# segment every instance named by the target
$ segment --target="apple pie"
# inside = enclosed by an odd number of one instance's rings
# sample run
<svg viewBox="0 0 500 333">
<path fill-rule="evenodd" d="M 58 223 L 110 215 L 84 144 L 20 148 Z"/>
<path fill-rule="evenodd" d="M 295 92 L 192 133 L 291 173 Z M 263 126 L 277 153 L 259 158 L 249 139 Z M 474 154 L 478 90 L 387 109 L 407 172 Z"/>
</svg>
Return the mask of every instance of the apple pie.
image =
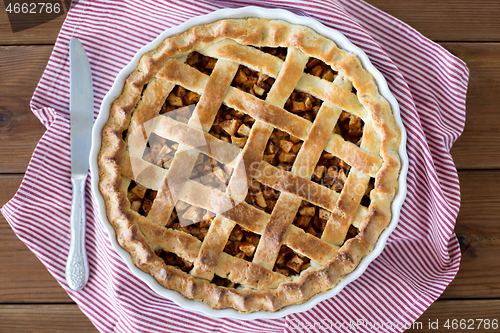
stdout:
<svg viewBox="0 0 500 333">
<path fill-rule="evenodd" d="M 389 104 L 380 94 L 374 77 L 364 69 L 356 54 L 341 49 L 331 40 L 306 27 L 279 20 L 246 18 L 223 20 L 195 27 L 166 39 L 153 50 L 143 55 L 111 107 L 109 119 L 104 127 L 99 158 L 99 187 L 105 201 L 108 219 L 116 231 L 117 242 L 129 253 L 135 265 L 152 276 L 165 288 L 179 292 L 186 298 L 204 302 L 215 309 L 232 308 L 241 312 L 276 311 L 290 305 L 302 303 L 316 294 L 332 289 L 372 251 L 381 233 L 391 222 L 391 205 L 398 188 L 400 132 Z"/>
</svg>

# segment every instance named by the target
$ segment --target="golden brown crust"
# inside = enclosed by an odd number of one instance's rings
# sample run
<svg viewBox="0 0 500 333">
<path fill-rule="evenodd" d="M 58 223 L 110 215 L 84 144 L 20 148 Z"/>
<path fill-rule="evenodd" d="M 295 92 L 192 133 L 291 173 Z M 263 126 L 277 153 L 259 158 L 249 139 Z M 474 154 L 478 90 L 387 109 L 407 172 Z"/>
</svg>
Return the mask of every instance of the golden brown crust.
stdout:
<svg viewBox="0 0 500 333">
<path fill-rule="evenodd" d="M 233 308 L 241 312 L 276 311 L 293 304 L 303 303 L 315 294 L 331 289 L 356 268 L 362 258 L 372 251 L 381 233 L 391 221 L 391 205 L 398 187 L 400 134 L 388 103 L 379 93 L 376 83 L 371 74 L 365 71 L 356 55 L 340 49 L 330 40 L 305 27 L 278 20 L 249 18 L 224 20 L 196 27 L 166 39 L 154 50 L 142 56 L 137 68 L 128 78 L 121 94 L 112 105 L 108 121 L 103 130 L 99 163 L 100 190 L 105 200 L 108 219 L 116 231 L 118 243 L 131 254 L 133 262 L 142 270 L 152 275 L 165 288 L 176 290 L 186 297 L 204 302 L 216 309 Z M 249 182 L 254 178 L 282 192 L 275 209 L 271 215 L 243 202 L 227 210 L 223 204 L 231 204 L 231 195 L 241 194 L 241 184 L 231 180 L 226 193 L 210 189 L 187 179 L 199 153 L 208 153 L 217 160 L 226 163 L 240 153 L 242 163 L 236 163 L 234 173 L 244 168 Z M 319 186 L 309 180 L 323 149 L 353 166 L 341 196 L 329 189 L 308 198 L 315 204 L 332 212 L 321 240 L 291 224 L 302 199 L 293 187 L 303 183 L 315 188 Z M 241 149 L 207 135 L 221 103 L 252 116 L 256 121 L 251 130 L 248 144 Z M 202 95 L 195 110 L 199 124 L 167 124 L 143 125 L 158 115 L 161 104 L 176 84 Z M 297 157 L 299 167 L 284 172 L 262 161 L 265 145 L 275 127 L 305 141 L 308 148 Z M 164 227 L 178 199 L 212 211 L 217 215 L 203 243 L 190 234 Z M 180 143 L 180 149 L 195 148 L 174 161 L 169 171 L 137 162 L 146 144 L 142 135 L 148 137 L 155 127 L 162 128 L 164 136 Z M 277 79 L 278 84 L 274 84 L 265 101 L 229 86 L 238 68 L 239 63 Z M 254 261 L 249 262 L 223 252 L 224 242 L 236 224 L 242 226 L 268 240 L 259 244 Z M 322 264 L 319 268 L 309 268 L 293 279 L 271 270 L 281 243 Z M 317 116 L 321 123 L 313 123 L 282 108 L 294 88 L 325 101 Z M 160 190 L 147 219 L 132 210 L 126 192 L 129 179 Z M 331 132 L 342 109 L 364 120 L 365 132 L 360 148 Z M 342 74 L 332 83 L 301 71 L 310 56 L 318 58 Z M 191 50 L 219 59 L 211 76 L 205 75 L 182 62 Z M 167 264 L 155 253 L 160 250 L 172 252 L 195 265 L 190 274 Z M 290 48 L 289 54 L 284 61 L 246 45 Z M 370 194 L 371 201 L 368 210 L 359 208 L 359 203 L 371 177 L 375 177 L 375 187 Z M 215 273 L 241 285 L 243 289 L 220 287 L 210 282 Z M 196 136 L 201 135 L 216 148 L 206 151 L 196 147 Z M 153 170 L 143 179 L 133 179 L 136 167 Z M 186 185 L 181 189 L 159 180 L 170 176 Z M 350 224 L 358 226 L 360 233 L 344 242 Z M 257 174 L 259 169 L 267 166 L 272 175 Z M 141 136 L 134 139 L 133 131 L 142 126 Z M 128 147 L 121 136 L 128 129 Z M 349 81 L 355 87 L 358 95 L 352 93 Z"/>
</svg>

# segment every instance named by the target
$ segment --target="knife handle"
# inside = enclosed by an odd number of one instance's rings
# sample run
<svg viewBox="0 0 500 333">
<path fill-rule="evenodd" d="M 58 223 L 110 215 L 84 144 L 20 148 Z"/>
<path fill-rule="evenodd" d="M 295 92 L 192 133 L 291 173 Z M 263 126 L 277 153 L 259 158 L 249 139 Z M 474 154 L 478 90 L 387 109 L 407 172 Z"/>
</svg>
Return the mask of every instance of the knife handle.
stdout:
<svg viewBox="0 0 500 333">
<path fill-rule="evenodd" d="M 82 176 L 80 177 L 72 177 L 73 189 L 73 193 L 71 210 L 70 229 L 71 234 L 70 243 L 70 247 L 66 269 L 66 281 L 69 287 L 76 291 L 80 291 L 85 285 L 89 276 L 89 269 L 85 246 L 85 226 L 86 222 L 85 211 L 85 187 L 87 176 Z"/>
</svg>

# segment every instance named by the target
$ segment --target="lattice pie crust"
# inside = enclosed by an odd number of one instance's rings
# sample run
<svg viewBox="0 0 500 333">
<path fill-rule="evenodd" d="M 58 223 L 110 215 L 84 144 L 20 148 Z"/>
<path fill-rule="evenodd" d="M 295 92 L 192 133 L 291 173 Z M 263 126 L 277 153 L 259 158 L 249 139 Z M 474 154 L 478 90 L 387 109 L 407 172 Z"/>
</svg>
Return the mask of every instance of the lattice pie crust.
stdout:
<svg viewBox="0 0 500 333">
<path fill-rule="evenodd" d="M 127 79 L 121 95 L 113 103 L 108 121 L 102 133 L 102 144 L 99 157 L 100 189 L 105 199 L 108 219 L 115 229 L 119 244 L 129 252 L 135 265 L 152 275 L 162 286 L 179 292 L 187 298 L 202 301 L 216 309 L 233 308 L 241 312 L 276 311 L 286 306 L 301 303 L 316 294 L 333 288 L 371 251 L 391 219 L 391 205 L 398 186 L 400 133 L 388 103 L 379 93 L 374 77 L 364 69 L 356 55 L 338 48 L 333 42 L 306 27 L 277 20 L 248 18 L 224 20 L 196 27 L 166 39 L 154 50 L 142 56 L 136 69 Z"/>
</svg>

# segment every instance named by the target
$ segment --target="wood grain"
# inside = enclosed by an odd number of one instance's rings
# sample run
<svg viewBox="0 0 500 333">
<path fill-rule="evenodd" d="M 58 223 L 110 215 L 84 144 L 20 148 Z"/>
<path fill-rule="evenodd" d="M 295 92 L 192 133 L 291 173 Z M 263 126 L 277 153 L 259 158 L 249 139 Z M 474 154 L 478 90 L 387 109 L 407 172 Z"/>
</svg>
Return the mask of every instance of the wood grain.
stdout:
<svg viewBox="0 0 500 333">
<path fill-rule="evenodd" d="M 496 148 L 500 145 L 500 118 L 498 114 L 500 90 L 500 56 L 500 43 L 443 43 L 442 45 L 467 63 L 470 70 L 470 80 L 467 101 L 467 121 L 463 135 L 459 138 L 452 149 L 452 154 L 458 169 L 500 169 L 500 150 Z M 18 173 L 24 171 L 35 146 L 44 131 L 43 127 L 30 111 L 29 100 L 40 77 L 51 51 L 51 46 L 23 46 L 21 47 L 0 47 L 0 61 L 7 65 L 0 67 L 0 77 L 6 78 L 0 82 L 0 88 L 7 93 L 0 95 L 0 134 L 5 140 L 0 140 L 0 172 Z"/>
<path fill-rule="evenodd" d="M 52 50 L 52 46 L 24 46 L 22 47 L 0 47 L 0 76 L 3 80 L 0 80 L 0 169 L 0 173 L 15 173 L 24 172 L 35 147 L 46 129 L 33 114 L 30 109 L 30 99 L 41 76 Z"/>
<path fill-rule="evenodd" d="M 98 331 L 78 307 L 74 304 L 66 305 L 0 305 L 0 332 L 30 333 L 34 332 L 41 333 L 56 333 L 79 332 L 89 333 Z"/>
<path fill-rule="evenodd" d="M 497 0 L 478 0 L 474 1 L 460 0 L 441 0 L 437 1 L 431 0 L 406 0 L 402 1 L 384 0 L 367 0 L 367 2 L 404 22 L 408 24 L 425 36 L 435 41 L 500 41 L 500 6 Z"/>
<path fill-rule="evenodd" d="M 500 298 L 500 226 L 498 222 L 498 216 L 500 216 L 500 197 L 497 192 L 500 185 L 500 171 L 489 171 L 459 171 L 461 186 L 461 207 L 457 221 L 455 231 L 461 245 L 462 255 L 461 265 L 458 274 L 442 295 L 442 299 L 461 298 Z"/>
<path fill-rule="evenodd" d="M 478 327 L 480 319 L 487 319 L 491 322 L 495 319 L 500 323 L 500 300 L 474 300 L 470 301 L 438 301 L 432 304 L 431 306 L 406 332 L 424 333 L 431 332 L 451 332 L 455 333 L 464 332 L 498 332 L 498 328 L 496 329 L 491 328 L 486 329 L 483 322 L 482 326 Z M 458 323 L 458 329 L 448 329 L 444 326 L 448 319 L 450 326 L 455 318 Z M 466 329 L 461 329 L 459 325 L 460 320 L 467 320 L 467 324 Z M 437 323 L 437 329 L 430 329 L 429 326 L 431 322 L 433 327 Z M 470 319 L 473 321 L 468 321 Z"/>
<path fill-rule="evenodd" d="M 4 1 L 0 1 L 0 45 L 11 45 L 34 44 L 54 44 L 66 15 L 63 15 L 53 20 L 30 29 L 13 33 L 11 27 L 5 7 Z M 32 19 L 35 19 L 41 15 L 37 15 Z M 64 0 L 63 2 L 62 1 L 64 7 Z"/>
<path fill-rule="evenodd" d="M 497 0 L 478 0 L 474 1 L 456 0 L 442 0 L 438 1 L 428 0 L 404 0 L 400 1 L 386 0 L 368 0 L 367 2 L 410 25 L 427 37 L 437 41 L 500 41 L 500 7 Z M 0 41 L 0 45 L 43 44 L 54 44 L 65 16 L 58 17 L 54 20 L 31 29 L 15 33 L 12 32 L 5 8 L 4 3 L 0 1 Z"/>
<path fill-rule="evenodd" d="M 455 299 L 500 298 L 500 227 L 497 220 L 500 215 L 500 197 L 496 194 L 500 185 L 500 171 L 476 171 L 460 171 L 459 176 L 461 181 L 462 205 L 457 221 L 456 230 L 462 249 L 462 258 L 460 270 L 455 279 L 442 295 L 442 299 Z M 0 259 L 4 263 L 0 273 L 0 302 L 71 302 L 67 295 L 45 268 L 27 248 L 14 234 L 12 230 L 3 217 L 0 220 Z M 0 181 L 3 185 L 4 190 L 0 192 L 0 205 L 4 204 L 10 199 L 17 189 L 22 179 L 22 175 L 0 175 Z"/>
<path fill-rule="evenodd" d="M 470 70 L 470 78 L 466 104 L 466 124 L 463 134 L 457 141 L 452 149 L 453 157 L 458 168 L 467 169 L 500 169 L 500 134 L 499 130 L 500 126 L 500 56 L 500 43 L 446 43 L 442 45 L 465 62 Z"/>
<path fill-rule="evenodd" d="M 13 332 L 20 333 L 35 332 L 39 333 L 78 332 L 97 332 L 97 330 L 79 309 L 76 305 L 71 305 L 0 305 L 0 332 Z M 432 304 L 431 307 L 405 332 L 440 332 L 444 331 L 461 332 L 472 331 L 470 330 L 448 330 L 444 328 L 444 325 L 449 318 L 451 324 L 451 320 L 471 319 L 475 320 L 475 331 L 480 332 L 496 332 L 496 330 L 477 329 L 478 319 L 500 320 L 500 300 L 475 300 L 473 301 L 438 301 Z M 439 330 L 429 329 L 429 323 L 435 323 L 437 320 Z"/>
<path fill-rule="evenodd" d="M 19 240 L 3 216 L 0 216 L 0 261 L 2 264 L 0 270 L 0 303 L 74 303 L 35 255 Z M 0 191 L 0 205 L 3 206 L 14 195 L 22 180 L 22 175 L 1 175 L 0 180 L 2 187 L 2 191 Z"/>
</svg>

